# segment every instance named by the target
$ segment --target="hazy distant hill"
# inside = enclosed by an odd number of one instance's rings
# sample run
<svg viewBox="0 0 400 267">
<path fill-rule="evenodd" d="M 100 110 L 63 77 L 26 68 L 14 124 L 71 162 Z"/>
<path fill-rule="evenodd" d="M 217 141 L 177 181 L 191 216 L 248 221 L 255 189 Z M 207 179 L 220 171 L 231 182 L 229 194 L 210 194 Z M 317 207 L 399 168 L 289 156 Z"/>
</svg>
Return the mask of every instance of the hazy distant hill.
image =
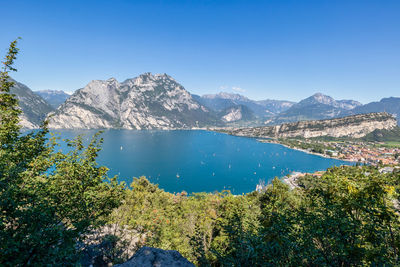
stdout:
<svg viewBox="0 0 400 267">
<path fill-rule="evenodd" d="M 42 122 L 45 118 L 48 113 L 55 109 L 41 97 L 33 92 L 30 88 L 23 84 L 13 80 L 15 84 L 13 88 L 11 88 L 11 93 L 16 95 L 19 101 L 19 105 L 24 113 L 21 116 L 21 120 L 20 124 L 26 128 L 36 128 L 41 125 Z"/>
<path fill-rule="evenodd" d="M 375 112 L 387 112 L 392 114 L 397 117 L 397 121 L 400 126 L 400 98 L 398 97 L 390 97 L 388 98 L 384 98 L 382 99 L 378 102 L 373 102 L 360 106 L 358 106 L 355 108 L 345 113 L 347 114 L 359 114 Z"/>
<path fill-rule="evenodd" d="M 245 106 L 254 113 L 254 115 L 260 118 L 269 118 L 281 112 L 286 110 L 295 103 L 294 102 L 277 100 L 266 100 L 258 101 L 252 100 L 244 96 L 239 94 L 235 94 L 231 93 L 222 92 L 217 94 L 208 94 L 201 96 L 194 96 L 196 100 L 205 106 L 212 110 L 219 112 L 226 109 L 231 107 L 240 105 Z"/>
<path fill-rule="evenodd" d="M 36 95 L 37 94 L 47 101 L 52 107 L 56 109 L 68 99 L 70 95 L 61 90 L 43 90 L 39 91 L 35 91 Z"/>
<path fill-rule="evenodd" d="M 274 117 L 273 123 L 277 124 L 279 123 L 299 121 L 306 120 L 314 120 L 327 119 L 334 118 L 339 116 L 346 111 L 353 109 L 363 104 L 353 100 L 336 100 L 329 96 L 317 93 L 303 100 L 298 103 L 293 105 L 287 110 L 281 113 Z"/>
<path fill-rule="evenodd" d="M 83 88 L 78 90 L 51 115 L 49 128 L 113 128 L 136 129 L 161 129 L 184 128 L 211 125 L 218 125 L 222 123 L 211 111 L 193 99 L 192 95 L 171 77 L 165 74 L 157 74 L 145 73 L 136 78 L 128 79 L 121 83 L 113 78 L 105 81 L 96 79 Z"/>
<path fill-rule="evenodd" d="M 256 103 L 264 107 L 268 110 L 273 113 L 278 114 L 287 110 L 295 104 L 297 104 L 295 102 L 283 100 L 274 100 L 268 99 L 266 100 L 256 101 Z"/>
</svg>

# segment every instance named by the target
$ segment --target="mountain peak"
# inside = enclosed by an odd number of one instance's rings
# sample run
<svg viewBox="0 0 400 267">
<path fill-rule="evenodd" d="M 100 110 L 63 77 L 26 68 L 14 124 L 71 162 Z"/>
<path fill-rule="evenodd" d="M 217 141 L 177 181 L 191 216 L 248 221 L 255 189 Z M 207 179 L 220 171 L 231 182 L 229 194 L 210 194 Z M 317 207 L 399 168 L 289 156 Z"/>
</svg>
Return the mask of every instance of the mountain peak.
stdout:
<svg viewBox="0 0 400 267">
<path fill-rule="evenodd" d="M 321 100 L 326 99 L 333 99 L 332 97 L 319 92 L 318 92 L 314 94 L 310 97 L 314 97 L 313 98 Z"/>
<path fill-rule="evenodd" d="M 313 93 L 312 97 L 320 97 L 327 96 L 321 93 L 322 92 L 318 92 L 314 94 Z"/>
<path fill-rule="evenodd" d="M 93 81 L 85 87 L 79 90 L 60 107 L 50 119 L 49 128 L 113 128 L 136 129 L 157 129 L 186 128 L 203 126 L 211 123 L 215 123 L 216 119 L 208 110 L 193 99 L 191 95 L 178 83 L 166 74 L 152 74 L 149 72 L 142 74 L 135 78 L 125 80 L 120 84 L 114 77 L 105 81 Z"/>
<path fill-rule="evenodd" d="M 335 103 L 336 101 L 331 97 L 318 92 L 307 98 L 300 101 L 299 104 L 301 105 L 318 104 L 318 103 L 328 105 L 335 105 Z"/>
<path fill-rule="evenodd" d="M 202 97 L 210 99 L 214 99 L 217 98 L 233 100 L 245 101 L 249 101 L 250 100 L 246 97 L 242 95 L 236 93 L 220 92 L 216 94 L 206 94 L 202 96 Z"/>
<path fill-rule="evenodd" d="M 116 78 L 112 77 L 108 79 L 107 78 L 107 82 L 117 82 L 118 84 L 118 80 Z"/>
<path fill-rule="evenodd" d="M 154 74 L 150 72 L 146 72 L 141 74 L 137 77 L 145 78 L 156 79 L 165 78 L 169 79 L 173 79 L 172 77 L 165 73 L 158 73 Z"/>
<path fill-rule="evenodd" d="M 153 74 L 150 72 L 146 72 L 141 74 L 137 77 L 128 79 L 123 82 L 124 83 L 132 83 L 136 85 L 147 84 L 147 83 L 153 85 L 158 82 L 161 83 L 167 82 L 166 83 L 172 82 L 176 82 L 176 80 L 167 74 L 166 73 L 160 74 Z"/>
</svg>

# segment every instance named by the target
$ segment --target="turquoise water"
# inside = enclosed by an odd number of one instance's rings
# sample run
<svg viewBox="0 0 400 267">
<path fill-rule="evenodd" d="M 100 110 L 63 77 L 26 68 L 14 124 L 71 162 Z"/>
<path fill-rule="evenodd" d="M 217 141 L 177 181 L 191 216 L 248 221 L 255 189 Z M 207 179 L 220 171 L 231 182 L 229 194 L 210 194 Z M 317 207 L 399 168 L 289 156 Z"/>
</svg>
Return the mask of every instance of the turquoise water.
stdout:
<svg viewBox="0 0 400 267">
<path fill-rule="evenodd" d="M 325 158 L 290 149 L 276 144 L 261 143 L 252 138 L 238 137 L 206 131 L 143 131 L 122 130 L 107 130 L 102 135 L 104 142 L 98 161 L 102 165 L 106 166 L 110 169 L 109 176 L 118 175 L 120 181 L 124 181 L 130 184 L 133 177 L 146 176 L 151 182 L 155 183 L 168 192 L 210 192 L 227 189 L 236 194 L 247 193 L 253 191 L 260 180 L 270 181 L 276 176 L 281 177 L 293 171 L 308 172 L 322 170 L 335 165 L 350 164 L 343 161 Z M 58 130 L 63 138 L 72 138 L 79 134 L 89 137 L 96 132 L 92 130 L 82 131 Z"/>
</svg>

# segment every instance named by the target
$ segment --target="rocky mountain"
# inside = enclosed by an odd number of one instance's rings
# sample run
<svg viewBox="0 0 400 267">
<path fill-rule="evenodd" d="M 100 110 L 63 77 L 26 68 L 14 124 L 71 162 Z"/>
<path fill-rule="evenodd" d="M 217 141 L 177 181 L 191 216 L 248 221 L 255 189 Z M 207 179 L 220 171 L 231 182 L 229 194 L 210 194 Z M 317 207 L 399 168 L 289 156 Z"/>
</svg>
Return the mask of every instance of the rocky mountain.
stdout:
<svg viewBox="0 0 400 267">
<path fill-rule="evenodd" d="M 228 93 L 224 92 L 221 92 L 217 94 L 208 94 L 201 96 L 194 96 L 197 101 L 212 110 L 219 112 L 226 109 L 231 107 L 240 105 L 245 106 L 253 112 L 257 117 L 262 118 L 267 118 L 275 115 L 289 108 L 294 103 L 289 101 L 271 100 L 256 101 L 248 98 L 239 94 Z"/>
<path fill-rule="evenodd" d="M 329 96 L 325 95 L 321 93 L 317 93 L 301 101 L 296 105 L 301 106 L 308 106 L 318 104 L 322 104 L 333 107 L 348 110 L 350 110 L 362 104 L 358 102 L 353 100 L 336 100 Z"/>
<path fill-rule="evenodd" d="M 283 100 L 272 100 L 268 99 L 266 100 L 256 101 L 256 103 L 264 107 L 271 112 L 275 114 L 280 114 L 278 113 L 284 112 L 289 109 L 289 108 L 295 104 L 295 102 Z"/>
<path fill-rule="evenodd" d="M 83 88 L 78 90 L 61 105 L 54 113 L 50 114 L 50 128 L 112 128 L 135 129 L 163 129 L 199 127 L 209 125 L 221 124 L 220 120 L 208 109 L 196 101 L 188 91 L 171 77 L 166 74 L 157 74 L 145 73 L 136 78 L 128 79 L 121 83 L 113 78 L 106 80 L 94 80 Z"/>
<path fill-rule="evenodd" d="M 276 138 L 299 137 L 308 138 L 325 136 L 336 137 L 342 137 L 361 138 L 378 129 L 390 130 L 395 128 L 397 124 L 396 119 L 390 114 L 382 112 L 384 113 L 374 113 L 354 115 L 345 117 L 326 120 L 302 121 L 272 126 L 231 129 L 223 130 L 233 135 L 244 136 L 268 138 Z"/>
<path fill-rule="evenodd" d="M 240 126 L 275 125 L 290 122 L 338 118 L 346 116 L 376 112 L 387 112 L 394 115 L 400 126 L 400 97 L 385 98 L 377 102 L 372 102 L 365 105 L 353 100 L 336 100 L 329 96 L 317 93 L 297 103 L 288 101 L 272 100 L 255 101 L 239 94 L 226 93 L 210 94 L 201 96 L 192 95 L 173 79 L 167 75 L 145 73 L 136 78 L 130 79 L 120 83 L 113 78 L 105 81 L 96 80 L 90 83 L 70 96 L 62 91 L 48 90 L 33 92 L 25 85 L 17 82 L 12 91 L 18 97 L 23 114 L 21 116 L 21 125 L 26 128 L 37 128 L 48 113 L 52 112 L 49 127 L 54 128 L 114 128 L 137 129 L 158 129 L 187 128 L 207 126 L 220 126 L 224 124 Z"/>
<path fill-rule="evenodd" d="M 337 117 L 341 116 L 344 112 L 348 111 L 363 104 L 353 100 L 336 100 L 329 96 L 324 95 L 320 93 L 317 93 L 303 100 L 298 103 L 293 105 L 287 110 L 279 114 L 273 118 L 272 123 L 277 124 L 287 122 L 301 121 L 306 120 L 315 120 L 328 119 Z"/>
<path fill-rule="evenodd" d="M 55 109 L 59 107 L 62 104 L 68 99 L 70 95 L 61 90 L 42 90 L 40 91 L 35 91 L 35 93 L 42 97 L 44 99 Z"/>
<path fill-rule="evenodd" d="M 219 113 L 219 117 L 221 117 L 223 121 L 229 123 L 229 122 L 244 121 L 250 121 L 255 119 L 256 117 L 251 109 L 244 105 L 237 105 L 226 108 Z"/>
<path fill-rule="evenodd" d="M 16 84 L 11 88 L 10 92 L 15 95 L 19 101 L 19 105 L 23 112 L 21 116 L 21 121 L 20 123 L 22 127 L 27 128 L 36 128 L 40 126 L 42 122 L 46 117 L 48 113 L 55 109 L 41 97 L 35 94 L 30 88 L 25 85 L 14 80 L 11 80 Z"/>
<path fill-rule="evenodd" d="M 346 115 L 355 114 L 361 114 L 375 112 L 387 112 L 393 114 L 397 119 L 398 124 L 400 125 L 400 98 L 398 97 L 390 97 L 388 98 L 384 98 L 382 99 L 378 102 L 372 102 L 364 105 L 358 106 L 353 109 L 348 111 L 345 113 Z"/>
</svg>

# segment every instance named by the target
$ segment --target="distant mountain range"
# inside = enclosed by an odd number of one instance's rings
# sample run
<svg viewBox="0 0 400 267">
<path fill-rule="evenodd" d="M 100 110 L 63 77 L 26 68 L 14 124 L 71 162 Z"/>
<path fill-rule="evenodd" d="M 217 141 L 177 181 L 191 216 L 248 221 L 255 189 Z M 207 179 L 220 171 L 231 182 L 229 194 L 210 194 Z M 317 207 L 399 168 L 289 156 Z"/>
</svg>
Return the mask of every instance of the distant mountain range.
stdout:
<svg viewBox="0 0 400 267">
<path fill-rule="evenodd" d="M 218 112 L 232 107 L 241 105 L 247 107 L 256 116 L 260 118 L 269 118 L 281 112 L 286 110 L 296 103 L 290 101 L 272 100 L 267 100 L 259 101 L 251 100 L 246 97 L 239 94 L 235 94 L 231 93 L 222 92 L 217 94 L 207 94 L 202 96 L 194 95 L 194 99 L 210 109 Z"/>
<path fill-rule="evenodd" d="M 397 119 L 398 124 L 400 125 L 400 97 L 390 97 L 388 98 L 384 98 L 382 99 L 378 102 L 372 102 L 365 105 L 355 107 L 354 109 L 349 110 L 344 114 L 346 115 L 359 114 L 375 112 L 387 112 L 394 115 Z"/>
<path fill-rule="evenodd" d="M 303 100 L 298 103 L 293 105 L 287 110 L 282 112 L 276 116 L 270 121 L 274 124 L 278 124 L 288 122 L 300 121 L 307 120 L 317 120 L 334 118 L 343 116 L 346 112 L 362 105 L 361 103 L 353 100 L 336 100 L 329 96 L 324 95 L 320 93 L 317 93 Z"/>
<path fill-rule="evenodd" d="M 21 124 L 26 128 L 36 128 L 46 116 L 50 115 L 50 128 L 114 128 L 137 129 L 164 129 L 187 128 L 211 126 L 274 125 L 290 122 L 338 118 L 351 115 L 376 112 L 387 112 L 395 116 L 400 125 L 400 98 L 396 97 L 385 98 L 378 102 L 372 102 L 364 105 L 354 100 L 336 100 L 329 96 L 317 93 L 297 103 L 284 100 L 252 100 L 242 95 L 224 92 L 200 96 L 191 94 L 181 85 L 172 78 L 166 74 L 156 74 L 146 73 L 137 77 L 120 82 L 113 78 L 105 81 L 97 80 L 91 82 L 86 86 L 78 90 L 71 96 L 61 91 L 45 90 L 33 93 L 25 84 L 17 83 L 12 92 L 18 96 L 23 113 Z"/>
<path fill-rule="evenodd" d="M 70 95 L 60 90 L 42 90 L 38 91 L 35 91 L 35 93 L 42 97 L 45 100 L 55 109 L 56 109 L 68 99 Z"/>
</svg>

